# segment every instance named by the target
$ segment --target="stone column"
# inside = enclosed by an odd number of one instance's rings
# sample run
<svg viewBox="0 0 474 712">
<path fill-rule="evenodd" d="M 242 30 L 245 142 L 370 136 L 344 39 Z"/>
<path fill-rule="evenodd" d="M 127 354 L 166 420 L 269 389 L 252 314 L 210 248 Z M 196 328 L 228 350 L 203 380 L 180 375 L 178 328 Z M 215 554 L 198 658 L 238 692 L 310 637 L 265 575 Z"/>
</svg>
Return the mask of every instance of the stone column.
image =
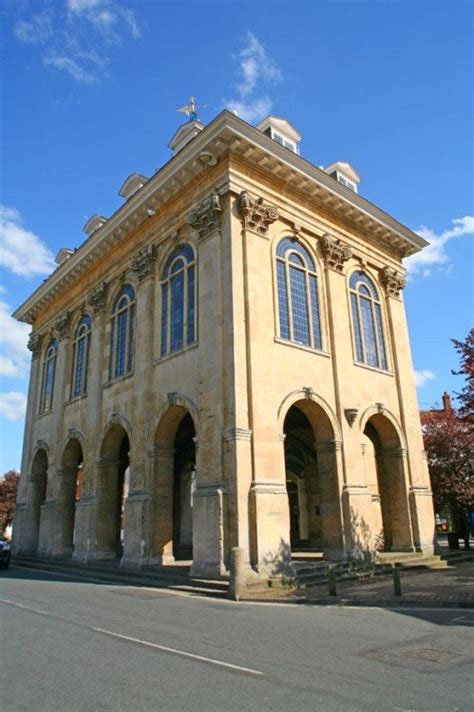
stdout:
<svg viewBox="0 0 474 712">
<path fill-rule="evenodd" d="M 250 562 L 249 524 L 249 491 L 251 483 L 252 437 L 252 431 L 242 428 L 231 428 L 225 431 L 223 438 L 223 450 L 224 468 L 227 474 L 226 481 L 228 500 L 227 514 L 228 518 L 229 548 L 238 547 L 242 549 L 245 568 L 248 569 Z"/>
<path fill-rule="evenodd" d="M 412 537 L 416 550 L 424 552 L 429 555 L 433 553 L 436 540 L 436 532 L 430 480 L 424 451 L 420 419 L 405 311 L 400 292 L 406 284 L 403 274 L 391 268 L 387 267 L 380 273 L 387 297 L 387 306 L 396 380 L 400 407 L 401 422 L 407 442 L 406 464 L 408 479 Z"/>
<path fill-rule="evenodd" d="M 151 452 L 153 480 L 152 486 L 153 490 L 151 521 L 150 563 L 164 566 L 174 563 L 173 546 L 173 484 L 174 448 L 156 445 Z"/>
<path fill-rule="evenodd" d="M 340 476 L 342 469 L 342 444 L 338 441 L 321 443 L 316 445 L 318 473 L 320 480 L 321 514 L 321 533 L 324 558 L 330 560 L 344 559 L 345 554 L 344 529 L 341 496 L 342 482 Z"/>
</svg>

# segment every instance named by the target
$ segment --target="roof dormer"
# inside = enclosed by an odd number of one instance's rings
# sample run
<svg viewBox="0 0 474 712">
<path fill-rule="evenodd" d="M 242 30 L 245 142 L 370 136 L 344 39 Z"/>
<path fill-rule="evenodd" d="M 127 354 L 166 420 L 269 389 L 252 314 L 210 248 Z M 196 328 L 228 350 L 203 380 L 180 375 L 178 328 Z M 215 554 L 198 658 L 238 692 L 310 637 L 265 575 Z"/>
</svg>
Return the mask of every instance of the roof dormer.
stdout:
<svg viewBox="0 0 474 712">
<path fill-rule="evenodd" d="M 55 258 L 55 262 L 59 265 L 63 264 L 72 254 L 74 254 L 75 250 L 70 248 L 61 248 L 57 254 Z"/>
<path fill-rule="evenodd" d="M 175 153 L 177 153 L 197 135 L 203 130 L 204 126 L 198 119 L 194 119 L 180 126 L 175 133 L 168 144 L 169 148 Z"/>
<path fill-rule="evenodd" d="M 89 238 L 96 232 L 108 221 L 106 217 L 96 214 L 95 213 L 88 221 L 84 226 L 83 230 Z"/>
<path fill-rule="evenodd" d="M 347 162 L 338 161 L 322 169 L 328 174 L 340 183 L 356 193 L 358 193 L 358 185 L 361 181 L 361 178 L 353 166 Z"/>
<path fill-rule="evenodd" d="M 119 191 L 120 196 L 127 200 L 130 198 L 144 186 L 148 179 L 148 178 L 140 174 L 136 173 L 132 173 L 125 181 L 121 187 Z"/>
<path fill-rule="evenodd" d="M 291 124 L 285 119 L 273 116 L 267 116 L 256 128 L 264 133 L 277 142 L 284 146 L 288 149 L 299 155 L 299 141 L 301 140 L 301 136 Z"/>
</svg>

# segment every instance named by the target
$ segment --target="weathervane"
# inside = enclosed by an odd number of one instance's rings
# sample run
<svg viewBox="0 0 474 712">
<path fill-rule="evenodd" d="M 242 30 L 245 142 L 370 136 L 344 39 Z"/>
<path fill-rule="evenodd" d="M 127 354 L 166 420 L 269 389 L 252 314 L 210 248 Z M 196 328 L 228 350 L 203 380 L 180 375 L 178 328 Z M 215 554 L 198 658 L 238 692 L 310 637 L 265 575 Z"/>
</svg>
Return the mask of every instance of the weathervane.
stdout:
<svg viewBox="0 0 474 712">
<path fill-rule="evenodd" d="M 191 96 L 189 100 L 188 104 L 182 107 L 177 110 L 178 112 L 186 114 L 188 117 L 189 122 L 191 122 L 198 119 L 197 108 L 205 108 L 204 105 L 197 106 L 195 97 Z"/>
</svg>

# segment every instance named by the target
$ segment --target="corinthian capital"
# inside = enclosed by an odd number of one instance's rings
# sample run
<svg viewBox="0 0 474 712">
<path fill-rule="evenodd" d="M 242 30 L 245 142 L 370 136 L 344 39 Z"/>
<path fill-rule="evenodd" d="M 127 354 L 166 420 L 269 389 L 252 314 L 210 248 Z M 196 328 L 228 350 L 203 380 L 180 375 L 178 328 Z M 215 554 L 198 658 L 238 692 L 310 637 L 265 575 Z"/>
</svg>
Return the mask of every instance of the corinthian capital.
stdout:
<svg viewBox="0 0 474 712">
<path fill-rule="evenodd" d="M 399 297 L 401 289 L 403 289 L 406 284 L 406 280 L 403 274 L 394 269 L 386 266 L 381 273 L 381 280 L 384 287 L 385 291 L 388 296 Z"/>
<path fill-rule="evenodd" d="M 106 303 L 108 288 L 108 283 L 104 281 L 92 289 L 88 296 L 88 302 L 92 308 L 93 313 L 96 314 L 106 307 Z"/>
<path fill-rule="evenodd" d="M 216 190 L 212 196 L 193 208 L 194 209 L 189 213 L 187 221 L 198 233 L 201 240 L 216 230 L 220 230 L 221 226 L 221 217 L 222 209 L 220 203 L 220 197 Z"/>
<path fill-rule="evenodd" d="M 43 338 L 42 334 L 31 332 L 29 336 L 28 344 L 27 345 L 28 348 L 32 353 L 33 360 L 39 357 L 41 352 L 41 347 Z"/>
<path fill-rule="evenodd" d="M 132 271 L 137 275 L 139 282 L 140 282 L 152 275 L 153 268 L 153 264 L 156 258 L 156 249 L 154 245 L 148 245 L 148 246 L 138 251 L 131 259 L 129 265 Z"/>
<path fill-rule="evenodd" d="M 66 338 L 69 334 L 70 318 L 70 312 L 66 312 L 57 318 L 53 325 L 53 328 L 59 340 Z"/>
<path fill-rule="evenodd" d="M 345 262 L 352 257 L 352 250 L 350 246 L 344 243 L 339 239 L 332 238 L 330 235 L 326 234 L 322 236 L 321 244 L 325 262 L 328 267 L 338 272 L 342 272 Z"/>
<path fill-rule="evenodd" d="M 279 215 L 278 210 L 275 206 L 269 205 L 264 205 L 262 198 L 252 198 L 248 191 L 243 191 L 240 195 L 237 201 L 237 207 L 241 217 L 243 226 L 245 230 L 251 230 L 256 232 L 261 235 L 266 236 L 270 225 L 278 219 Z"/>
</svg>

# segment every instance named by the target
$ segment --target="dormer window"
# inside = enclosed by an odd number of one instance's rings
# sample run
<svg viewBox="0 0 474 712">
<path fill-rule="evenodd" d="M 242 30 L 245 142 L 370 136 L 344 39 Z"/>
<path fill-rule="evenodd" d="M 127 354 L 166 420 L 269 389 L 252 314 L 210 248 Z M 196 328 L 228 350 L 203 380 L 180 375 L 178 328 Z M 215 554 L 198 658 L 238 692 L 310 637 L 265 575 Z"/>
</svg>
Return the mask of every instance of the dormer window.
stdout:
<svg viewBox="0 0 474 712">
<path fill-rule="evenodd" d="M 358 184 L 361 179 L 359 175 L 352 165 L 346 162 L 338 161 L 322 169 L 338 182 L 354 192 L 358 194 Z"/>
<path fill-rule="evenodd" d="M 352 191 L 357 192 L 357 188 L 355 184 L 349 180 L 343 175 L 338 173 L 337 178 L 338 182 L 352 190 Z"/>
<path fill-rule="evenodd" d="M 276 117 L 269 116 L 260 123 L 257 128 L 278 143 L 295 153 L 299 155 L 299 148 L 298 143 L 302 137 L 287 120 Z"/>
</svg>

